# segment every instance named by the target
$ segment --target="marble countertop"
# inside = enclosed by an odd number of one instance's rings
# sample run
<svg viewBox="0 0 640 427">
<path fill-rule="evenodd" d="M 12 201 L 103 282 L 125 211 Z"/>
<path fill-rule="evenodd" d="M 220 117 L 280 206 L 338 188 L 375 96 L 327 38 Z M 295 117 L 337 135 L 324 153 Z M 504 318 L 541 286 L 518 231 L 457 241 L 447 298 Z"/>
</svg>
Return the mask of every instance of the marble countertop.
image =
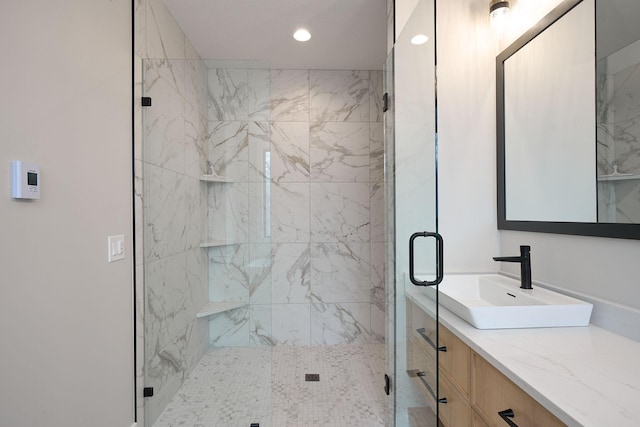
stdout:
<svg viewBox="0 0 640 427">
<path fill-rule="evenodd" d="M 640 343 L 592 325 L 587 327 L 485 330 L 478 330 L 441 306 L 439 312 L 440 322 L 480 355 L 491 363 L 506 376 L 569 426 L 636 426 L 640 426 Z M 420 289 L 407 290 L 407 296 L 419 306 L 427 311 L 431 311 L 432 302 Z"/>
</svg>

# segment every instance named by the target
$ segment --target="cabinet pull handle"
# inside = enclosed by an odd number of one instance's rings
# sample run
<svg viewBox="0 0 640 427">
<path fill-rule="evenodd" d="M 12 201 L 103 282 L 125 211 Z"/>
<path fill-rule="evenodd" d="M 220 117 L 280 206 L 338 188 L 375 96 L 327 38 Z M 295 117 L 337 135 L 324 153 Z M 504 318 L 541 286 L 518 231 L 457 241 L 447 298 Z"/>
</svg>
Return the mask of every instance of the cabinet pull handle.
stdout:
<svg viewBox="0 0 640 427">
<path fill-rule="evenodd" d="M 435 344 L 427 334 L 426 332 L 426 328 L 420 328 L 416 330 L 421 337 L 434 349 L 436 349 L 436 345 Z"/>
<path fill-rule="evenodd" d="M 499 411 L 498 414 L 510 427 L 519 427 L 509 418 L 514 418 L 515 416 L 513 409 L 508 409 L 501 411 Z"/>
<path fill-rule="evenodd" d="M 445 397 L 443 398 L 438 399 L 438 403 L 445 404 L 449 403 L 448 402 L 447 398 Z"/>
</svg>

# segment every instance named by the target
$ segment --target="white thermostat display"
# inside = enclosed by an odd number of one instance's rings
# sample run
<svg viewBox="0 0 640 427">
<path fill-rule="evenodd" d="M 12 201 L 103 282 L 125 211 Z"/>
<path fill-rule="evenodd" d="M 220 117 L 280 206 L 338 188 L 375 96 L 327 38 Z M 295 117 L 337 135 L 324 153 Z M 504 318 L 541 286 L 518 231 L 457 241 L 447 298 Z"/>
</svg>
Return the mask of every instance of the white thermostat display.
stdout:
<svg viewBox="0 0 640 427">
<path fill-rule="evenodd" d="M 40 171 L 38 165 L 27 163 L 20 161 L 12 161 L 13 179 L 12 197 L 18 199 L 40 199 Z"/>
</svg>

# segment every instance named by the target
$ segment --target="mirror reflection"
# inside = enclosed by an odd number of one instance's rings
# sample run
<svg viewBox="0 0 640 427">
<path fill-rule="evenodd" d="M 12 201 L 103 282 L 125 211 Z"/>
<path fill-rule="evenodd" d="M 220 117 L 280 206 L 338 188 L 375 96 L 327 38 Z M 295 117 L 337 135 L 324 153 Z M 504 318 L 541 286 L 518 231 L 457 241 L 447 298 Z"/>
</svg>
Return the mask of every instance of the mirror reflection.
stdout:
<svg viewBox="0 0 640 427">
<path fill-rule="evenodd" d="M 596 75 L 596 92 L 598 203 L 598 222 L 625 223 L 640 223 L 640 27 L 638 23 L 640 19 L 640 3 L 634 0 L 609 0 L 597 2 L 596 16 L 598 29 Z"/>
<path fill-rule="evenodd" d="M 640 25 L 640 2 L 633 0 L 566 0 L 534 27 L 497 57 L 499 228 L 506 229 L 630 238 L 640 238 L 640 227 L 628 225 L 640 223 Z"/>
</svg>

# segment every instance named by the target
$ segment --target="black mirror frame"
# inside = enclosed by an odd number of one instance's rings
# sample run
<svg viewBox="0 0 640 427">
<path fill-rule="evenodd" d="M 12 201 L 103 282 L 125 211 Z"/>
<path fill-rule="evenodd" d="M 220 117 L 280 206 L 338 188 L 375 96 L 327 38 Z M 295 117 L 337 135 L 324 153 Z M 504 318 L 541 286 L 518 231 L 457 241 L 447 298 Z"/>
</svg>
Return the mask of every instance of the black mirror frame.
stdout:
<svg viewBox="0 0 640 427">
<path fill-rule="evenodd" d="M 566 0 L 555 8 L 540 21 L 496 57 L 496 114 L 497 148 L 497 225 L 499 230 L 509 230 L 602 237 L 629 239 L 640 239 L 640 224 L 596 223 L 564 222 L 532 221 L 515 221 L 506 219 L 505 180 L 505 124 L 504 115 L 505 111 L 504 98 L 504 64 L 506 60 L 580 3 L 583 0 Z"/>
</svg>

